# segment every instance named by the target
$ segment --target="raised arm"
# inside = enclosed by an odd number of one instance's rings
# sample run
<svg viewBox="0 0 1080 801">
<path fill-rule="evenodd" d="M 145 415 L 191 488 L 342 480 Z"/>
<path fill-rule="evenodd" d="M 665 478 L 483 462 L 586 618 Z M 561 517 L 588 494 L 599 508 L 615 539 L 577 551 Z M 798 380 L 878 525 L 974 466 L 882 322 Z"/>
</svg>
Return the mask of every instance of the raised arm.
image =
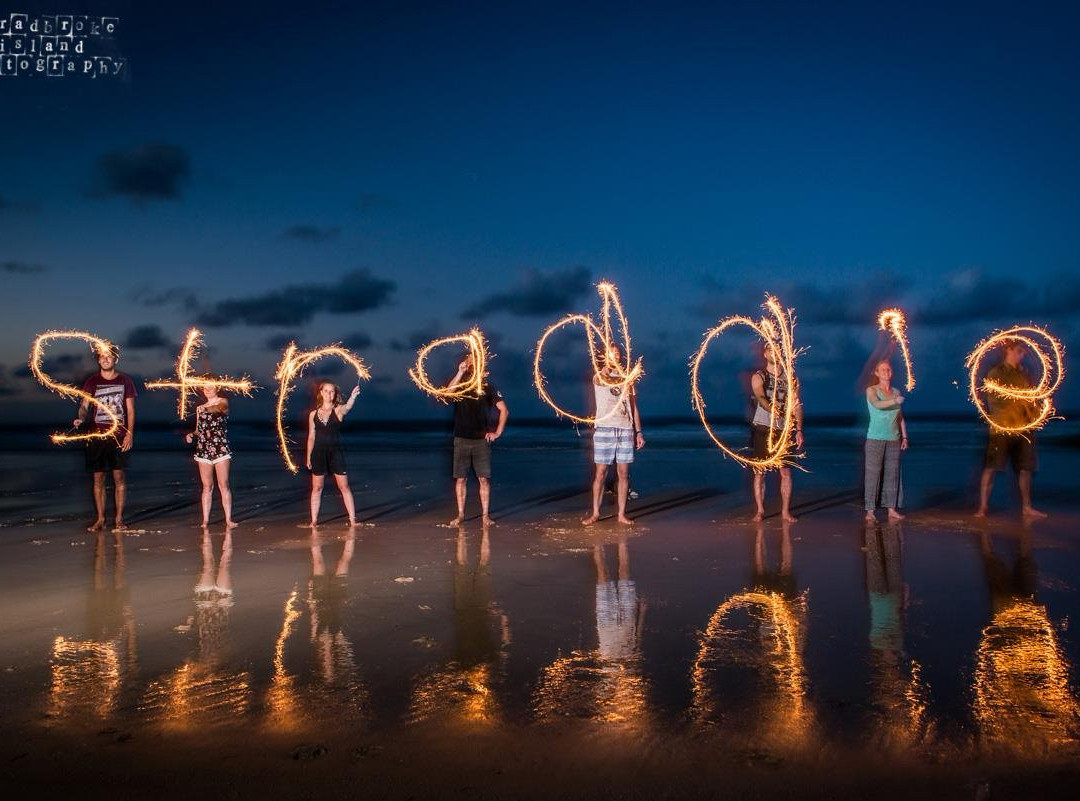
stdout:
<svg viewBox="0 0 1080 801">
<path fill-rule="evenodd" d="M 352 409 L 360 391 L 359 385 L 353 387 L 353 389 L 350 394 L 349 398 L 345 404 L 339 405 L 335 408 L 335 413 L 337 414 L 339 421 L 343 419 L 346 414 Z"/>
<path fill-rule="evenodd" d="M 892 397 L 884 399 L 878 399 L 875 386 L 870 386 L 866 391 L 867 401 L 876 408 L 883 410 L 889 410 L 897 408 L 903 403 L 904 397 L 895 391 Z"/>
</svg>

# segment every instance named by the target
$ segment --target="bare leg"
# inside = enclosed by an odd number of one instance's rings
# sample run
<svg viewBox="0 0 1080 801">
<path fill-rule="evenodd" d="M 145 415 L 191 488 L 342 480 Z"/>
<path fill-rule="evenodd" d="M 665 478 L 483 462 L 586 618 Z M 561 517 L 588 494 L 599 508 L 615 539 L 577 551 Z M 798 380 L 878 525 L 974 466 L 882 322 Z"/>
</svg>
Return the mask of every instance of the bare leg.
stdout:
<svg viewBox="0 0 1080 801">
<path fill-rule="evenodd" d="M 112 470 L 114 485 L 115 509 L 116 515 L 114 528 L 118 530 L 122 530 L 126 528 L 123 517 L 126 495 L 126 481 L 125 470 Z"/>
<path fill-rule="evenodd" d="M 792 492 L 792 477 L 790 468 L 780 468 L 780 485 L 782 505 L 782 520 L 786 522 L 796 522 L 797 518 L 792 515 L 790 509 L 790 504 Z"/>
<path fill-rule="evenodd" d="M 457 517 L 448 523 L 451 526 L 458 526 L 463 523 L 465 515 L 465 506 L 467 494 L 467 478 L 457 478 L 455 481 L 455 492 L 457 507 Z"/>
<path fill-rule="evenodd" d="M 979 506 L 974 516 L 978 518 L 986 517 L 988 509 L 988 505 L 993 485 L 994 477 L 994 471 L 988 468 L 983 470 L 980 481 L 980 499 Z"/>
<path fill-rule="evenodd" d="M 618 514 L 617 519 L 620 524 L 629 525 L 634 521 L 626 516 L 626 505 L 629 486 L 629 464 L 617 464 L 616 468 L 618 480 L 617 485 L 617 504 Z"/>
<path fill-rule="evenodd" d="M 621 581 L 626 581 L 630 579 L 630 569 L 628 544 L 625 538 L 621 538 L 618 544 L 618 548 L 617 552 L 618 558 L 618 579 Z"/>
<path fill-rule="evenodd" d="M 356 518 L 354 498 L 346 475 L 335 475 L 334 478 L 342 498 L 348 517 L 350 527 L 356 527 Z"/>
<path fill-rule="evenodd" d="M 761 470 L 755 470 L 753 474 L 753 492 L 756 509 L 756 513 L 752 519 L 757 522 L 763 520 L 765 515 L 764 510 L 764 498 L 765 490 L 764 485 L 765 471 Z"/>
<path fill-rule="evenodd" d="M 216 474 L 227 529 L 235 528 L 237 524 L 232 520 L 232 495 L 229 480 L 229 476 L 231 459 L 227 459 L 214 465 L 214 469 Z"/>
<path fill-rule="evenodd" d="M 1028 470 L 1020 470 L 1018 476 L 1018 482 L 1021 496 L 1023 515 L 1029 518 L 1046 518 L 1047 514 L 1034 508 L 1031 501 L 1031 493 L 1032 473 Z"/>
<path fill-rule="evenodd" d="M 202 486 L 201 495 L 202 525 L 204 527 L 208 526 L 211 509 L 214 481 L 214 466 L 201 462 L 196 462 Z"/>
<path fill-rule="evenodd" d="M 581 521 L 583 525 L 592 525 L 599 519 L 600 513 L 600 508 L 603 494 L 605 479 L 607 471 L 607 465 L 595 464 L 594 478 L 592 486 L 592 514 Z"/>
<path fill-rule="evenodd" d="M 482 509 L 482 525 L 487 526 L 491 525 L 492 521 L 489 514 L 490 500 L 490 477 L 478 477 L 479 489 L 479 493 Z"/>
<path fill-rule="evenodd" d="M 194 589 L 198 593 L 208 592 L 214 588 L 214 562 L 212 545 L 209 530 L 204 527 L 201 540 L 202 571 L 199 579 Z"/>
<path fill-rule="evenodd" d="M 105 497 L 106 489 L 104 472 L 93 472 L 93 491 L 96 513 L 95 523 L 88 527 L 87 531 L 100 531 L 104 528 L 105 520 Z"/>
<path fill-rule="evenodd" d="M 310 527 L 314 529 L 317 525 L 317 520 L 321 505 L 321 496 L 323 489 L 325 477 L 312 475 L 312 484 L 310 500 L 310 511 L 311 515 L 310 522 Z"/>
</svg>

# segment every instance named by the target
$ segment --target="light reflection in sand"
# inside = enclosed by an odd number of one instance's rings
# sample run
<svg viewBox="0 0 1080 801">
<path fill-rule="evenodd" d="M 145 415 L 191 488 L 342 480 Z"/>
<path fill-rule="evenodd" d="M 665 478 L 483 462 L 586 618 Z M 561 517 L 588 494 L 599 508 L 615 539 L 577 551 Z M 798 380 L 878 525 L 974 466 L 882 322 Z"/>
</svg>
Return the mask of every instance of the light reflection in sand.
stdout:
<svg viewBox="0 0 1080 801">
<path fill-rule="evenodd" d="M 649 685 L 643 673 L 641 640 L 647 603 L 638 596 L 636 583 L 630 576 L 629 548 L 625 537 L 621 537 L 617 547 L 617 572 L 615 578 L 609 575 L 603 544 L 594 546 L 593 559 L 596 571 L 595 608 L 597 647 L 591 650 L 574 650 L 545 667 L 532 704 L 537 720 L 550 722 L 560 719 L 585 719 L 621 730 L 641 731 L 651 728 L 648 701 Z"/>
<path fill-rule="evenodd" d="M 490 530 L 487 526 L 482 531 L 478 555 L 474 564 L 468 556 L 468 534 L 462 526 L 458 530 L 454 563 L 454 644 L 451 661 L 427 673 L 417 681 L 412 694 L 409 717 L 414 723 L 434 719 L 467 724 L 492 724 L 501 717 L 495 686 L 504 679 L 509 646 L 511 641 L 508 619 L 493 599 Z"/>
<path fill-rule="evenodd" d="M 50 662 L 51 682 L 48 706 L 49 718 L 64 720 L 86 717 L 103 720 L 116 713 L 120 698 L 136 674 L 136 631 L 135 618 L 126 583 L 123 535 L 113 535 L 112 551 L 114 556 L 112 576 L 107 569 L 108 551 L 105 533 L 98 533 L 95 542 L 93 572 L 93 586 L 87 602 L 88 638 L 83 640 L 58 635 L 53 642 Z"/>
<path fill-rule="evenodd" d="M 234 601 L 231 576 L 232 530 L 225 530 L 220 560 L 215 567 L 213 543 L 209 530 L 204 528 L 201 540 L 202 570 L 194 589 L 194 614 L 188 622 L 197 637 L 197 652 L 171 673 L 150 683 L 140 706 L 140 714 L 169 728 L 184 729 L 204 725 L 234 722 L 245 714 L 251 702 L 251 677 L 249 672 L 228 664 L 229 618 Z"/>
<path fill-rule="evenodd" d="M 1037 602 L 1035 564 L 1031 557 L 1030 531 L 1025 529 L 1020 537 L 1019 551 L 1011 572 L 994 550 L 987 532 L 980 534 L 980 546 L 991 594 L 992 620 L 983 630 L 977 651 L 974 681 L 974 712 L 979 728 L 981 745 L 985 751 L 1035 758 L 1080 754 L 1080 705 L 1070 686 L 1070 666 L 1058 643 L 1057 633 L 1046 606 Z"/>
<path fill-rule="evenodd" d="M 807 698 L 807 678 L 803 657 L 806 635 L 807 593 L 794 594 L 795 583 L 791 573 L 791 544 L 789 524 L 783 524 L 780 567 L 772 572 L 765 567 L 765 529 L 762 523 L 756 527 L 754 544 L 755 566 L 754 588 L 726 598 L 714 611 L 699 638 L 698 652 L 691 671 L 691 718 L 700 726 L 739 724 L 738 734 L 766 749 L 788 751 L 805 749 L 814 726 L 814 714 Z M 719 684 L 746 676 L 747 671 L 755 689 L 726 700 Z"/>
</svg>

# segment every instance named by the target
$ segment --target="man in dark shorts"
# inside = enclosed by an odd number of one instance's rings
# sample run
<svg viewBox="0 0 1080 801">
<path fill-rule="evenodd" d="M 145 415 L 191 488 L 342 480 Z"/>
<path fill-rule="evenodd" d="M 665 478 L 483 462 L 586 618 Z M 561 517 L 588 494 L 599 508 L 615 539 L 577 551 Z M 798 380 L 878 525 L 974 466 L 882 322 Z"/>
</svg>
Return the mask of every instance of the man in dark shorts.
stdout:
<svg viewBox="0 0 1080 801">
<path fill-rule="evenodd" d="M 86 469 L 93 474 L 93 491 L 97 517 L 88 531 L 101 531 L 105 526 L 106 472 L 112 472 L 114 487 L 115 513 L 114 531 L 123 531 L 126 527 L 123 520 L 123 514 L 126 491 L 125 471 L 128 463 L 128 456 L 133 444 L 136 388 L 131 378 L 115 369 L 120 355 L 117 350 L 100 350 L 95 353 L 100 369 L 83 381 L 82 390 L 110 409 L 118 418 L 120 426 L 114 437 L 89 439 L 86 448 Z M 94 415 L 88 420 L 90 402 L 83 399 L 73 424 L 77 429 L 86 423 L 89 432 L 107 431 L 112 421 L 98 406 L 94 406 Z"/>
<path fill-rule="evenodd" d="M 766 346 L 761 349 L 766 365 L 752 374 L 751 383 L 754 405 L 754 413 L 751 423 L 750 447 L 754 459 L 765 459 L 769 457 L 769 446 L 770 426 L 773 433 L 781 431 L 785 405 L 791 404 L 795 427 L 794 443 L 797 450 L 803 447 L 803 410 L 798 394 L 798 381 L 793 379 L 790 383 L 790 393 L 788 383 L 783 377 L 773 349 Z M 783 522 L 791 523 L 797 520 L 790 511 L 792 488 L 791 467 L 782 466 L 777 468 L 780 477 L 781 515 Z M 753 492 L 756 509 L 753 521 L 764 521 L 765 470 L 755 467 L 753 474 Z M 772 415 L 774 404 L 777 414 Z"/>
<path fill-rule="evenodd" d="M 996 471 L 1004 471 L 1010 462 L 1017 475 L 1022 505 L 1022 512 L 1025 518 L 1045 518 L 1046 514 L 1034 508 L 1031 501 L 1032 474 L 1037 470 L 1037 454 L 1034 431 L 1011 434 L 990 427 L 980 485 L 980 503 L 974 517 L 982 518 L 986 516 Z M 1007 340 L 1003 345 L 1003 360 L 988 372 L 986 378 L 1004 386 L 1027 389 L 1035 385 L 1022 364 L 1027 348 L 1019 340 Z M 985 396 L 988 415 L 998 425 L 1011 428 L 1022 426 L 1032 420 L 1036 412 L 1034 403 L 1028 400 L 1004 398 L 988 391 Z"/>
<path fill-rule="evenodd" d="M 492 523 L 489 514 L 491 463 L 491 443 L 502 435 L 508 418 L 508 407 L 499 390 L 485 379 L 482 384 L 482 390 L 479 398 L 467 397 L 456 400 L 454 411 L 454 438 L 453 469 L 457 506 L 457 517 L 449 523 L 454 527 L 464 522 L 468 475 L 470 468 L 477 474 L 482 511 L 482 521 L 485 526 Z M 447 386 L 459 385 L 474 368 L 473 360 L 470 354 L 459 365 L 457 373 Z M 490 414 L 493 409 L 498 410 L 498 422 L 491 431 Z"/>
</svg>

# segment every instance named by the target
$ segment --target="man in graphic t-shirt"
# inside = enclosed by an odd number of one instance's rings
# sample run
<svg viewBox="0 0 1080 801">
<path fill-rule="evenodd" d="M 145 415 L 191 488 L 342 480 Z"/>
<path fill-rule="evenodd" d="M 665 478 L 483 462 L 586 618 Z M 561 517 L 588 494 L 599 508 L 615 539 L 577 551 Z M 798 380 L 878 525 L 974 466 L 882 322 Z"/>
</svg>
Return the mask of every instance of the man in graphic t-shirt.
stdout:
<svg viewBox="0 0 1080 801">
<path fill-rule="evenodd" d="M 86 456 L 86 469 L 93 474 L 93 488 L 97 519 L 87 530 L 100 532 L 105 526 L 106 473 L 111 472 L 113 477 L 115 502 L 115 532 L 124 530 L 123 512 L 126 492 L 125 472 L 133 440 L 136 389 L 131 377 L 116 370 L 119 355 L 116 350 L 100 350 L 96 354 L 100 370 L 87 378 L 82 385 L 82 390 L 114 413 L 119 421 L 119 429 L 113 437 L 91 439 L 87 441 Z M 112 421 L 103 410 L 95 405 L 91 411 L 91 404 L 85 398 L 78 409 L 78 416 L 72 423 L 77 429 L 85 423 L 90 432 L 106 431 L 110 426 Z"/>
<path fill-rule="evenodd" d="M 449 523 L 453 526 L 459 526 L 464 520 L 467 488 L 466 484 L 470 467 L 477 475 L 482 511 L 482 523 L 486 526 L 492 523 L 489 515 L 491 463 L 491 443 L 503 434 L 508 417 L 508 407 L 502 395 L 496 387 L 485 379 L 482 383 L 480 398 L 467 397 L 455 400 L 454 417 L 454 442 L 453 469 L 457 506 L 457 517 Z M 475 367 L 471 354 L 459 364 L 458 370 L 447 386 L 461 384 Z M 493 410 L 498 410 L 498 420 L 492 428 L 490 419 Z"/>
</svg>

